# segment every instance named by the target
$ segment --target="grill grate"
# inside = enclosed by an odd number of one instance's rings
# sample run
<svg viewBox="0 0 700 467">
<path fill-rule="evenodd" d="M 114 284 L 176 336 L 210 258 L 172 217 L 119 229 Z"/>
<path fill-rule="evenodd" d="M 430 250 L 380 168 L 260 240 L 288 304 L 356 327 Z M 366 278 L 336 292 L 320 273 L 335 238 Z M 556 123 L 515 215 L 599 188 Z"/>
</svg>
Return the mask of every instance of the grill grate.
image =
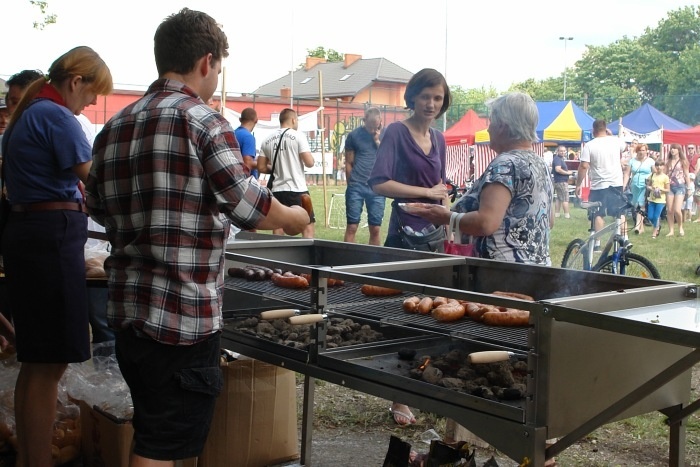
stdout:
<svg viewBox="0 0 700 467">
<path fill-rule="evenodd" d="M 402 326 L 489 343 L 527 350 L 528 337 L 527 328 L 503 327 L 489 326 L 466 319 L 450 323 L 439 323 L 428 315 L 408 314 L 402 310 L 402 302 L 408 296 L 421 296 L 411 292 L 391 297 L 367 297 L 360 292 L 361 284 L 346 282 L 344 286 L 328 288 L 328 311 L 341 313 L 353 317 L 358 317 L 384 321 L 388 324 Z M 311 292 L 307 289 L 287 289 L 276 286 L 269 281 L 250 281 L 240 278 L 226 278 L 226 287 L 259 294 L 309 308 L 311 301 Z"/>
<path fill-rule="evenodd" d="M 288 289 L 276 286 L 269 280 L 263 281 L 248 281 L 242 278 L 236 278 L 228 277 L 225 281 L 225 287 L 238 290 L 260 294 L 270 298 L 276 298 L 303 306 L 308 307 L 311 302 L 311 289 Z M 400 295 L 389 297 L 370 297 L 363 295 L 360 290 L 363 284 L 346 282 L 344 286 L 330 287 L 327 288 L 328 292 L 327 301 L 328 305 L 338 305 L 361 302 L 367 304 L 389 300 L 398 300 L 402 301 L 407 297 L 414 295 L 414 293 L 405 292 Z"/>
<path fill-rule="evenodd" d="M 525 350 L 527 349 L 528 336 L 527 327 L 502 327 L 490 326 L 467 319 L 449 323 L 440 323 L 428 315 L 412 314 L 407 313 L 402 310 L 402 300 L 396 300 L 391 302 L 385 302 L 369 306 L 365 303 L 358 303 L 340 307 L 343 313 L 352 316 L 361 316 L 384 320 L 387 324 L 408 326 L 442 334 L 501 345 L 508 345 Z"/>
</svg>

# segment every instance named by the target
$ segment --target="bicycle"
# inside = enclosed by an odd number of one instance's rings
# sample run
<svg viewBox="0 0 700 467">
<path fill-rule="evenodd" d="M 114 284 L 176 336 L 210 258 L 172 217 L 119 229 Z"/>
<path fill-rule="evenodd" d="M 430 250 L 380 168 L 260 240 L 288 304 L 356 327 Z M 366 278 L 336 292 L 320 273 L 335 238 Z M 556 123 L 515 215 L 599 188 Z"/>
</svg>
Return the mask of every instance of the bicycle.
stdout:
<svg viewBox="0 0 700 467">
<path fill-rule="evenodd" d="M 595 232 L 595 219 L 599 209 L 603 204 L 600 202 L 583 202 L 579 205 L 588 211 L 588 217 L 590 221 L 589 236 L 587 240 L 575 239 L 570 242 L 565 251 L 562 262 L 562 268 L 599 272 L 636 277 L 661 279 L 658 270 L 652 262 L 641 255 L 630 252 L 632 245 L 622 234 L 622 224 L 627 220 L 622 220 L 621 216 L 617 216 L 614 223 L 609 224 L 599 231 Z M 633 209 L 633 220 L 639 212 L 647 220 L 646 212 L 638 206 Z M 621 210 L 624 212 L 633 207 L 625 198 L 625 207 Z M 608 236 L 605 246 L 596 248 L 596 244 L 601 245 L 603 240 L 602 239 Z M 600 251 L 600 257 L 595 262 L 594 257 Z"/>
</svg>

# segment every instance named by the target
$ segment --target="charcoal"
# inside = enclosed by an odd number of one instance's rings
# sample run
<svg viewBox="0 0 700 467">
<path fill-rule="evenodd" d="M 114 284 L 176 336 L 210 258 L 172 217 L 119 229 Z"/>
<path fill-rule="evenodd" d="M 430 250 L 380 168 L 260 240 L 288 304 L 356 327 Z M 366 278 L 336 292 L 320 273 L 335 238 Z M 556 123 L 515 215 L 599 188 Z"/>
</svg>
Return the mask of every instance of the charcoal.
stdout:
<svg viewBox="0 0 700 467">
<path fill-rule="evenodd" d="M 431 365 L 429 365 L 423 370 L 422 379 L 425 381 L 433 384 L 437 384 L 441 380 L 443 376 L 443 372 L 439 369 Z"/>
<path fill-rule="evenodd" d="M 406 348 L 404 347 L 399 349 L 398 354 L 398 358 L 401 360 L 413 360 L 416 354 L 416 350 L 411 348 Z"/>
<path fill-rule="evenodd" d="M 440 385 L 449 389 L 453 389 L 458 390 L 465 388 L 465 381 L 459 378 L 453 378 L 447 377 L 440 380 Z"/>
</svg>

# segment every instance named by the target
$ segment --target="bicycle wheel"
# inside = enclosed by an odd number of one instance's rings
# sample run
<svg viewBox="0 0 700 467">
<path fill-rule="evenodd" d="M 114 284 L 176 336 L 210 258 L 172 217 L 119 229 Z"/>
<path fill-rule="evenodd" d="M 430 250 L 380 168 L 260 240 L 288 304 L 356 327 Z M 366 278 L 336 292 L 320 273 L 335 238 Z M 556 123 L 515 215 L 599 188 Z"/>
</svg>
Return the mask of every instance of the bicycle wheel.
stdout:
<svg viewBox="0 0 700 467">
<path fill-rule="evenodd" d="M 628 261 L 619 263 L 620 274 L 625 276 L 650 279 L 651 278 L 660 279 L 661 277 L 656 267 L 646 258 L 640 255 L 632 253 L 626 253 L 626 260 Z M 594 268 L 594 271 L 599 272 L 612 273 L 612 257 L 608 257 Z"/>
<path fill-rule="evenodd" d="M 586 270 L 586 257 L 587 251 L 586 242 L 581 239 L 575 239 L 570 242 L 565 251 L 563 258 L 561 267 L 571 269 L 582 270 Z"/>
</svg>

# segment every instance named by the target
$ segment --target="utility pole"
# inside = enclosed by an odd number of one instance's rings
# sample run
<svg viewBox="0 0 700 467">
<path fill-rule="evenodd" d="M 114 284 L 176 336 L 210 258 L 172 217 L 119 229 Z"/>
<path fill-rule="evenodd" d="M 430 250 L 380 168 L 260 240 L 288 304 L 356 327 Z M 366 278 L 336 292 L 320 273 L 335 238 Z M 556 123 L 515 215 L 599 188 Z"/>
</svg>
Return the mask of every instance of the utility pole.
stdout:
<svg viewBox="0 0 700 467">
<path fill-rule="evenodd" d="M 571 37 L 566 37 L 562 36 L 558 39 L 564 41 L 564 81 L 563 100 L 566 100 L 567 77 L 567 65 L 566 60 L 567 42 L 572 40 L 575 38 Z"/>
</svg>

